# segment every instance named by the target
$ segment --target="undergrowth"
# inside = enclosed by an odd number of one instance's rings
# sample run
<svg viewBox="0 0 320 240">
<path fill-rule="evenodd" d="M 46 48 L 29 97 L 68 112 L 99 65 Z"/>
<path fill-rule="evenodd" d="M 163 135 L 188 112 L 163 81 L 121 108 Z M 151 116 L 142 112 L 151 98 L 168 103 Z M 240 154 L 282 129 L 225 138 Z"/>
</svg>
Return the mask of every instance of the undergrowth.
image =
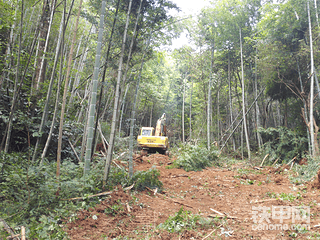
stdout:
<svg viewBox="0 0 320 240">
<path fill-rule="evenodd" d="M 210 219 L 204 218 L 198 215 L 193 214 L 192 215 L 190 211 L 184 211 L 182 206 L 179 211 L 173 216 L 170 216 L 165 222 L 160 224 L 157 228 L 165 230 L 171 233 L 178 232 L 182 232 L 182 231 L 195 229 L 198 227 L 206 227 L 214 225 L 214 221 Z"/>
<path fill-rule="evenodd" d="M 105 160 L 98 160 L 91 164 L 91 169 L 87 177 L 83 179 L 83 164 L 76 164 L 69 159 L 66 159 L 62 162 L 60 170 L 60 179 L 59 184 L 56 179 L 56 163 L 46 161 L 41 165 L 31 162 L 26 156 L 19 154 L 5 154 L 1 153 L 0 158 L 0 218 L 4 219 L 10 226 L 18 231 L 20 226 L 25 226 L 27 235 L 29 239 L 67 239 L 67 235 L 62 229 L 64 221 L 69 221 L 75 212 L 81 209 L 88 209 L 95 206 L 99 201 L 99 197 L 85 198 L 88 196 L 101 192 L 102 186 L 103 172 Z M 125 170 L 115 167 L 111 167 L 106 189 L 111 190 L 120 185 L 123 187 L 129 186 L 135 183 L 134 189 L 143 191 L 146 186 L 151 188 L 158 187 L 161 191 L 162 183 L 159 179 L 160 172 L 155 169 L 144 171 L 136 172 L 131 180 L 129 179 L 128 174 Z M 75 197 L 85 197 L 84 199 L 76 202 L 66 200 Z M 6 232 L 0 230 L 0 239 L 7 236 Z"/>
<path fill-rule="evenodd" d="M 299 159 L 304 156 L 304 152 L 308 150 L 308 142 L 306 137 L 300 135 L 296 132 L 284 127 L 274 128 L 271 127 L 266 129 L 262 128 L 259 128 L 258 131 L 261 135 L 264 143 L 263 147 L 265 154 L 269 154 L 270 156 L 267 161 L 273 161 L 278 158 L 286 162 L 290 160 L 295 157 Z"/>
<path fill-rule="evenodd" d="M 217 155 L 218 155 L 216 150 L 209 150 L 205 147 L 197 145 L 183 144 L 177 151 L 177 153 L 178 157 L 176 161 L 174 161 L 171 167 L 174 168 L 182 168 L 186 171 L 200 171 L 205 168 L 208 167 L 215 165 L 219 165 L 218 159 Z"/>
</svg>

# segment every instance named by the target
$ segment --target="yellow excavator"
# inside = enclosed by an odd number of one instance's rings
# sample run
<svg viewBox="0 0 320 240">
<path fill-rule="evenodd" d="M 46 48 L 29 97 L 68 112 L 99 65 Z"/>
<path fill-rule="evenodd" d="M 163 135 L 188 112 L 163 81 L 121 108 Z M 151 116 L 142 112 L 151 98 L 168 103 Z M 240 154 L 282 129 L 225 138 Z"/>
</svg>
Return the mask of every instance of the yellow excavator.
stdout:
<svg viewBox="0 0 320 240">
<path fill-rule="evenodd" d="M 164 112 L 163 115 L 157 121 L 156 128 L 150 127 L 142 127 L 140 131 L 140 135 L 137 138 L 138 146 L 141 151 L 141 155 L 145 155 L 149 153 L 155 153 L 157 152 L 161 154 L 169 155 L 168 149 L 169 145 L 168 140 L 166 126 L 166 115 Z"/>
</svg>

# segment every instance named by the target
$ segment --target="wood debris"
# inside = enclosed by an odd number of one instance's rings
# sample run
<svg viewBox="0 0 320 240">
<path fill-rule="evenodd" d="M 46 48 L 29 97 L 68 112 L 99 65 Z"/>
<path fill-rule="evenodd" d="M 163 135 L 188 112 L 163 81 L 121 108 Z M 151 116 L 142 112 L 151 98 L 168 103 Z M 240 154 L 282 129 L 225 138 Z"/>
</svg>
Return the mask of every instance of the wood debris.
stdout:
<svg viewBox="0 0 320 240">
<path fill-rule="evenodd" d="M 224 216 L 226 215 L 214 209 L 210 208 L 210 210 L 222 216 Z"/>
<path fill-rule="evenodd" d="M 254 202 L 251 201 L 250 203 L 261 203 L 271 201 L 275 201 L 280 199 L 265 199 L 263 200 L 258 200 Z"/>
<path fill-rule="evenodd" d="M 21 235 L 19 234 L 15 235 L 15 234 L 11 228 L 6 222 L 4 219 L 0 218 L 0 227 L 1 225 L 4 229 L 6 231 L 11 235 L 7 237 L 7 239 L 20 240 L 19 236 Z"/>
<path fill-rule="evenodd" d="M 146 189 L 154 193 L 154 195 L 156 195 L 158 191 L 158 188 L 153 189 L 155 190 L 148 188 L 150 187 L 145 187 Z"/>
<path fill-rule="evenodd" d="M 131 212 L 130 206 L 129 206 L 128 202 L 126 202 L 126 206 L 129 213 Z"/>
<path fill-rule="evenodd" d="M 208 217 L 217 218 L 215 217 L 219 218 L 223 218 L 225 217 L 229 219 L 237 219 L 237 217 L 232 216 L 228 215 L 230 214 L 222 213 L 214 209 L 210 208 L 210 210 L 220 215 L 208 215 Z"/>
<path fill-rule="evenodd" d="M 182 174 L 180 174 L 178 175 L 169 176 L 172 178 L 183 177 L 190 177 L 188 175 Z"/>
<path fill-rule="evenodd" d="M 237 219 L 237 217 L 225 215 L 221 216 L 222 215 L 208 215 L 208 217 L 215 218 L 224 218 L 225 217 L 229 219 Z"/>
</svg>

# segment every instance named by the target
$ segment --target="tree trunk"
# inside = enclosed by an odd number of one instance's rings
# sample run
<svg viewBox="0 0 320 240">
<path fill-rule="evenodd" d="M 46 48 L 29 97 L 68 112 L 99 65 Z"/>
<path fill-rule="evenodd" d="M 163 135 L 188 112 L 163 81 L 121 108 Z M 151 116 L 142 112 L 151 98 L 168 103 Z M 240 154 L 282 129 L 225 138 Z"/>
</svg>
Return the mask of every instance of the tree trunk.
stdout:
<svg viewBox="0 0 320 240">
<path fill-rule="evenodd" d="M 39 90 L 40 83 L 44 82 L 45 75 L 46 61 L 44 56 L 45 56 L 48 44 L 47 39 L 48 41 L 47 35 L 48 37 L 49 27 L 49 10 L 50 12 L 49 0 L 44 0 L 43 3 L 43 11 L 40 22 L 41 22 L 39 38 L 39 47 L 38 51 L 43 55 L 37 59 L 37 67 L 35 71 L 35 76 L 33 86 L 35 89 L 34 94 L 36 95 L 38 90 Z M 54 10 L 54 6 L 51 11 L 53 15 Z"/>
<path fill-rule="evenodd" d="M 256 123 L 256 127 L 257 139 L 259 150 L 261 149 L 262 145 L 262 141 L 261 136 L 258 130 L 260 126 L 260 113 L 258 103 L 256 100 L 255 107 L 256 112 L 255 110 L 256 115 L 255 117 Z M 256 99 L 258 94 L 257 79 L 257 56 L 255 56 L 255 80 L 254 84 L 255 92 L 255 97 Z"/>
<path fill-rule="evenodd" d="M 122 103 L 121 110 L 121 115 L 119 123 L 119 139 L 121 136 L 121 129 L 123 114 L 125 102 L 128 89 L 130 85 L 130 83 L 128 84 L 127 85 L 124 96 Z"/>
<path fill-rule="evenodd" d="M 83 69 L 84 63 L 86 59 L 89 47 L 88 49 L 87 45 L 89 41 L 90 40 L 88 40 L 92 32 L 92 30 L 93 24 L 92 24 L 87 36 L 85 43 L 85 45 L 83 48 L 82 55 L 81 53 L 81 58 L 79 61 L 77 72 L 75 77 L 72 89 L 71 94 L 69 101 L 69 102 L 70 107 L 72 103 L 80 81 L 80 73 Z"/>
<path fill-rule="evenodd" d="M 182 111 L 182 125 L 181 123 L 182 127 L 182 143 L 185 143 L 185 130 L 184 121 L 185 123 L 184 117 L 185 99 L 185 91 L 186 79 L 186 75 L 188 74 L 185 74 L 185 78 L 183 80 L 183 96 Z"/>
<path fill-rule="evenodd" d="M 34 162 L 36 158 L 37 154 L 38 145 L 42 135 L 43 128 L 46 122 L 46 118 L 48 110 L 48 107 L 51 95 L 54 79 L 54 75 L 58 60 L 61 46 L 61 38 L 63 26 L 63 17 L 60 26 L 58 41 L 57 45 L 56 50 L 55 58 L 50 81 L 46 99 L 45 104 L 44 110 L 42 116 L 41 122 L 39 128 L 37 139 L 33 155 L 32 162 Z M 45 46 L 45 50 L 43 56 L 43 58 L 41 62 L 40 75 L 43 68 L 44 62 L 45 54 L 49 40 L 50 32 L 52 24 L 53 17 L 55 6 L 56 1 L 54 0 L 53 0 L 52 9 L 50 17 L 50 21 L 49 26 L 46 43 Z"/>
<path fill-rule="evenodd" d="M 62 74 L 63 68 L 63 49 L 65 32 L 65 26 L 63 30 L 62 37 L 60 63 L 59 76 L 57 88 L 55 106 L 50 129 L 41 157 L 40 166 L 41 166 L 45 157 L 50 144 L 50 143 L 54 129 L 55 121 L 56 123 L 56 118 L 58 110 L 59 102 L 59 98 L 61 85 L 63 78 Z M 65 13 L 65 9 L 64 7 L 63 18 L 63 22 L 65 22 L 65 16 L 64 18 Z"/>
<path fill-rule="evenodd" d="M 303 109 L 302 114 L 303 112 L 303 117 L 305 120 L 306 125 L 308 123 L 308 119 L 307 110 L 306 101 L 304 97 L 302 97 L 303 105 Z M 301 93 L 305 91 L 304 90 L 301 75 L 299 63 L 297 57 L 296 59 L 298 72 L 299 76 L 299 80 L 300 84 Z M 308 149 L 310 153 L 311 151 L 311 144 L 310 133 L 308 125 L 306 127 L 307 131 L 308 145 Z"/>
<path fill-rule="evenodd" d="M 0 149 L 2 150 L 5 140 L 9 138 L 8 143 L 9 145 L 11 135 L 11 131 L 13 118 L 15 110 L 16 104 L 20 90 L 23 84 L 28 68 L 30 64 L 31 60 L 34 50 L 36 42 L 36 37 L 38 36 L 39 32 L 39 21 L 38 23 L 30 49 L 29 56 L 26 66 L 22 75 L 20 79 L 19 86 L 15 92 L 14 90 L 13 97 L 8 123 L 6 126 L 6 128 L 2 138 L 1 145 Z"/>
<path fill-rule="evenodd" d="M 242 122 L 244 119 L 243 117 L 238 123 L 231 133 L 228 137 L 224 144 L 222 146 L 220 150 L 220 154 L 224 148 L 232 135 L 233 135 L 236 130 Z M 254 105 L 255 103 L 263 92 L 265 88 L 264 86 L 264 89 L 260 92 L 251 105 L 245 114 L 246 115 L 248 114 Z M 234 121 L 232 124 L 233 126 Z M 237 119 L 236 117 L 235 119 Z"/>
<path fill-rule="evenodd" d="M 16 23 L 16 16 L 19 9 L 19 7 L 17 7 L 15 8 L 14 19 L 13 24 L 12 24 L 10 32 L 9 39 L 7 46 L 6 55 L 4 62 L 5 63 L 5 67 L 6 69 L 10 69 L 11 67 L 11 61 L 8 62 L 10 63 L 7 63 L 8 59 L 10 59 L 11 53 L 11 49 L 14 44 L 13 38 L 14 40 L 14 31 Z M 0 80 L 0 90 L 2 87 L 2 85 L 6 77 L 7 73 L 7 71 L 3 71 L 3 74 L 1 79 Z"/>
<path fill-rule="evenodd" d="M 319 21 L 318 17 L 317 4 L 317 0 L 314 0 L 315 10 L 316 14 L 316 18 L 318 29 L 319 27 Z"/>
<path fill-rule="evenodd" d="M 316 156 L 317 155 L 315 147 L 315 142 L 316 140 L 314 134 L 314 124 L 313 111 L 314 101 L 313 103 L 314 97 L 314 67 L 313 54 L 312 31 L 310 15 L 309 2 L 310 1 L 307 1 L 308 15 L 310 41 L 310 45 L 311 63 L 311 73 L 310 92 L 310 123 L 309 121 L 310 127 L 310 131 L 312 151 L 311 154 L 312 156 Z"/>
<path fill-rule="evenodd" d="M 220 87 L 217 91 L 217 138 L 219 141 L 220 137 Z"/>
<path fill-rule="evenodd" d="M 90 169 L 90 165 L 92 154 L 92 145 L 94 133 L 94 119 L 95 115 L 96 99 L 98 83 L 99 70 L 100 66 L 101 50 L 102 40 L 104 28 L 104 21 L 106 5 L 106 0 L 103 0 L 102 2 L 99 28 L 96 53 L 94 70 L 92 82 L 92 86 L 91 99 L 89 107 L 88 123 L 87 134 L 86 152 L 85 155 L 84 176 L 85 176 L 89 173 Z"/>
<path fill-rule="evenodd" d="M 192 139 L 192 105 L 193 89 L 193 79 L 192 77 L 191 90 L 190 97 L 189 116 L 189 140 L 191 143 Z"/>
<path fill-rule="evenodd" d="M 229 91 L 229 107 L 230 115 L 231 129 L 233 129 L 233 118 L 232 97 L 231 90 L 232 92 L 231 79 L 231 71 L 230 60 L 230 56 L 228 53 L 228 75 Z M 232 141 L 233 151 L 236 151 L 235 140 L 234 136 L 232 134 Z"/>
<path fill-rule="evenodd" d="M 150 116 L 149 127 L 152 127 L 152 123 L 153 113 L 153 109 L 154 105 L 152 102 L 151 108 L 151 112 Z"/>
<path fill-rule="evenodd" d="M 94 149 L 98 123 L 100 116 L 100 111 L 103 92 L 105 79 L 106 71 L 108 64 L 111 46 L 114 32 L 115 28 L 116 21 L 117 19 L 120 2 L 120 0 L 118 0 L 112 28 L 109 40 L 108 49 L 107 48 L 106 58 L 102 75 L 102 79 L 101 84 L 99 98 L 97 110 L 97 116 L 95 124 L 93 136 L 92 147 L 91 158 L 93 155 Z"/>
<path fill-rule="evenodd" d="M 130 130 L 129 149 L 129 178 L 132 178 L 133 174 L 133 134 L 135 118 L 135 114 L 137 98 L 139 90 L 139 86 L 141 77 L 142 69 L 143 71 L 144 61 L 145 55 L 149 46 L 151 38 L 151 32 L 147 43 L 142 57 L 141 64 L 137 81 L 137 83 L 134 98 L 133 105 L 130 122 Z"/>
<path fill-rule="evenodd" d="M 114 105 L 112 122 L 111 126 L 111 130 L 109 144 L 105 168 L 103 180 L 103 186 L 105 186 L 107 181 L 110 169 L 110 167 L 112 159 L 113 148 L 114 144 L 114 140 L 116 125 L 117 114 L 119 95 L 119 89 L 121 78 L 123 60 L 125 48 L 126 38 L 129 22 L 129 18 L 131 10 L 132 0 L 130 0 L 127 15 L 125 30 L 124 31 L 122 44 L 119 62 L 118 73 L 116 89 Z"/>
<path fill-rule="evenodd" d="M 10 144 L 11 135 L 13 120 L 13 115 L 15 108 L 16 103 L 21 85 L 22 84 L 20 81 L 20 85 L 18 89 L 18 85 L 20 66 L 20 60 L 22 44 L 22 40 L 23 22 L 23 18 L 24 4 L 24 0 L 21 0 L 21 11 L 20 28 L 19 45 L 18 52 L 16 69 L 16 73 L 14 89 L 14 96 L 12 102 L 10 115 L 9 120 L 7 127 L 8 130 L 7 131 L 6 141 L 4 151 L 6 153 L 8 152 Z M 4 136 L 5 138 L 5 133 Z"/>
<path fill-rule="evenodd" d="M 244 76 L 243 58 L 242 47 L 242 38 L 241 29 L 239 26 L 240 37 L 240 41 L 241 59 L 241 71 L 242 75 L 241 79 L 242 87 L 242 104 L 243 120 L 243 124 L 246 141 L 247 150 L 248 152 L 248 157 L 250 161 L 251 159 L 250 146 L 249 142 L 249 138 L 247 128 L 245 109 L 245 93 Z"/>
<path fill-rule="evenodd" d="M 139 19 L 140 18 L 140 14 L 142 5 L 142 0 L 140 0 L 140 3 L 138 11 L 137 16 L 135 23 L 134 30 L 132 36 L 130 45 L 129 50 L 126 66 L 123 76 L 122 83 L 122 84 L 124 87 L 127 79 L 127 74 L 129 69 L 129 65 L 131 58 L 133 46 L 135 38 L 137 28 Z M 118 117 L 120 117 L 120 107 L 118 110 Z M 122 101 L 120 96 L 120 106 L 122 105 Z M 120 129 L 119 130 L 119 135 L 120 133 Z M 119 127 L 120 128 L 120 124 Z M 120 122 L 120 119 L 119 120 Z"/>
<path fill-rule="evenodd" d="M 214 43 L 214 39 L 213 42 L 211 56 L 211 73 L 209 78 L 208 89 L 207 106 L 207 147 L 209 151 L 211 147 L 211 136 L 210 138 L 211 130 L 211 92 L 213 73 L 214 55 L 214 49 L 215 47 Z"/>
<path fill-rule="evenodd" d="M 60 164 L 61 160 L 62 142 L 62 134 L 63 130 L 64 116 L 66 105 L 67 95 L 68 93 L 69 79 L 71 67 L 72 58 L 73 54 L 74 46 L 76 39 L 77 31 L 79 20 L 81 9 L 82 4 L 82 0 L 80 0 L 79 8 L 76 22 L 75 27 L 73 34 L 73 38 L 70 49 L 68 63 L 65 81 L 63 98 L 62 101 L 61 113 L 59 129 L 58 145 L 57 156 L 57 170 L 56 174 L 57 182 L 59 182 L 60 176 Z M 71 9 L 72 7 L 74 5 L 71 5 Z"/>
</svg>

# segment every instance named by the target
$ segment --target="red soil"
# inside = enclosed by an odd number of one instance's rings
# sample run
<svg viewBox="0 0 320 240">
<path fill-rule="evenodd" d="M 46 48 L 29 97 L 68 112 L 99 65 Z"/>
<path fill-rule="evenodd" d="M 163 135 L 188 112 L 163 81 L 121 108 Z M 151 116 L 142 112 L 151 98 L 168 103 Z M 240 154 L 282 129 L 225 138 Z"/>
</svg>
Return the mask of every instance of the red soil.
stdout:
<svg viewBox="0 0 320 240">
<path fill-rule="evenodd" d="M 89 211 L 82 211 L 78 213 L 76 220 L 66 225 L 66 229 L 71 239 L 112 239 L 118 237 L 117 239 L 269 239 L 292 239 L 297 233 L 297 239 L 305 239 L 309 236 L 313 236 L 319 232 L 320 228 L 314 226 L 319 225 L 320 199 L 320 194 L 319 190 L 301 185 L 297 186 L 290 183 L 287 176 L 290 171 L 282 167 L 277 169 L 270 168 L 251 168 L 244 174 L 237 170 L 242 166 L 233 166 L 233 170 L 212 167 L 199 172 L 187 172 L 182 169 L 165 169 L 173 160 L 166 156 L 158 154 L 153 154 L 148 157 L 137 155 L 135 159 L 135 170 L 147 170 L 154 166 L 161 172 L 160 179 L 163 183 L 164 192 L 154 194 L 150 189 L 143 192 L 124 192 L 121 187 L 111 195 L 103 198 L 100 205 Z M 253 207 L 289 206 L 301 206 L 311 206 L 310 230 L 303 232 L 287 230 L 257 230 L 253 217 Z M 214 225 L 209 228 L 200 227 L 180 233 L 169 233 L 156 227 L 170 216 L 174 215 L 181 208 L 204 217 L 219 215 L 210 209 L 213 209 L 225 215 L 225 218 L 216 218 Z M 291 201 L 279 198 L 280 193 L 293 196 L 298 196 Z M 270 224 L 280 224 L 279 219 L 273 219 L 269 216 Z M 282 223 L 291 226 L 292 219 L 284 219 Z M 115 204 L 120 207 L 114 210 Z M 320 179 L 320 171 L 316 180 Z"/>
</svg>

